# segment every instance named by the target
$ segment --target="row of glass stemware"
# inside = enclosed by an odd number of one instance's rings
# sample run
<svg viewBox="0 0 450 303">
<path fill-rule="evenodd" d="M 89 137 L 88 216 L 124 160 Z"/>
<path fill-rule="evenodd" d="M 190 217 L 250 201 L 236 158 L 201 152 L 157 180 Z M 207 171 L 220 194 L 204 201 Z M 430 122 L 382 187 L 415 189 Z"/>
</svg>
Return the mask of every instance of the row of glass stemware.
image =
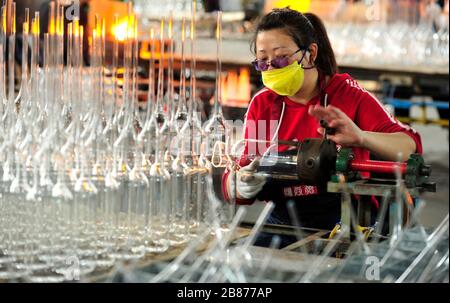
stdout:
<svg viewBox="0 0 450 303">
<path fill-rule="evenodd" d="M 63 8 L 56 2 L 50 2 L 48 32 L 41 36 L 39 12 L 30 19 L 30 12 L 26 9 L 22 37 L 22 58 L 32 58 L 21 62 L 20 90 L 16 93 L 15 86 L 16 72 L 14 58 L 17 37 L 15 3 L 9 1 L 1 9 L 0 63 L 0 270 L 0 280 L 24 279 L 28 281 L 57 282 L 76 279 L 99 270 L 110 268 L 122 261 L 138 261 L 153 253 L 163 253 L 173 246 L 182 245 L 209 227 L 214 219 L 225 225 L 233 211 L 232 205 L 225 206 L 222 211 L 213 215 L 206 192 L 213 189 L 207 186 L 206 178 L 210 178 L 212 150 L 219 142 L 225 142 L 225 125 L 220 106 L 220 92 L 216 92 L 214 111 L 210 121 L 204 127 L 196 114 L 195 41 L 195 0 L 192 4 L 193 13 L 190 22 L 191 66 L 185 64 L 186 20 L 182 20 L 181 44 L 183 50 L 179 91 L 174 90 L 174 44 L 175 36 L 172 17 L 161 20 L 159 31 L 160 52 L 156 53 L 157 31 L 151 28 L 151 52 L 147 109 L 142 113 L 138 103 L 138 21 L 129 5 L 127 38 L 123 43 L 115 36 L 111 54 L 107 54 L 105 21 L 97 17 L 90 33 L 75 19 L 67 23 Z M 218 12 L 218 80 L 220 75 L 221 14 Z M 83 38 L 89 34 L 90 65 L 85 64 Z M 168 39 L 169 50 L 163 49 Z M 191 75 L 188 83 L 186 73 Z"/>
<path fill-rule="evenodd" d="M 416 24 L 411 24 L 401 21 L 394 23 L 373 22 L 361 24 L 350 22 L 346 24 L 334 24 L 329 26 L 330 39 L 333 45 L 340 64 L 352 64 L 364 62 L 377 66 L 391 66 L 391 65 L 421 68 L 440 68 L 449 64 L 449 30 L 448 23 L 438 30 L 434 29 L 433 24 L 429 21 L 422 20 Z"/>
</svg>

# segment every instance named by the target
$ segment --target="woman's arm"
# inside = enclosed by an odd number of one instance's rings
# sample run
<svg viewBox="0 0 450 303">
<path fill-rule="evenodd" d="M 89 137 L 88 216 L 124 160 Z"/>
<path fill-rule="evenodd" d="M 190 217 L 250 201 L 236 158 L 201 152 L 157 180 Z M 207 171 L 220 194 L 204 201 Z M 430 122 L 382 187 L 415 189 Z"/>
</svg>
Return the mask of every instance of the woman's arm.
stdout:
<svg viewBox="0 0 450 303">
<path fill-rule="evenodd" d="M 380 158 L 391 161 L 407 161 L 410 155 L 416 151 L 416 143 L 411 137 L 404 133 L 380 133 L 363 131 L 363 137 L 361 147 L 369 150 Z M 398 157 L 400 153 L 401 157 Z"/>
<path fill-rule="evenodd" d="M 415 141 L 405 133 L 401 132 L 387 133 L 363 131 L 343 112 L 339 109 L 331 105 L 326 108 L 316 104 L 316 106 L 310 106 L 309 113 L 319 120 L 325 120 L 328 124 L 328 126 L 335 129 L 335 134 L 327 136 L 329 139 L 344 147 L 358 147 L 367 149 L 378 156 L 385 160 L 392 161 L 406 161 L 412 153 L 416 151 L 417 147 Z M 320 127 L 319 133 L 323 134 L 324 130 Z M 400 153 L 401 157 L 399 158 Z"/>
</svg>

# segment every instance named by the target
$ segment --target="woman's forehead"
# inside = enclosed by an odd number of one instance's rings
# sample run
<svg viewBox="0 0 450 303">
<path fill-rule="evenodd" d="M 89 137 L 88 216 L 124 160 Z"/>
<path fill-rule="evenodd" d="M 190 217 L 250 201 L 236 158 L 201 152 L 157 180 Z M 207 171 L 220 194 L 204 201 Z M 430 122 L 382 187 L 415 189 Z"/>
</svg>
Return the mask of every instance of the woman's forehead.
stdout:
<svg viewBox="0 0 450 303">
<path fill-rule="evenodd" d="M 258 49 L 258 52 L 263 53 L 267 52 L 268 51 L 274 51 L 286 49 L 290 49 L 289 47 L 283 46 L 276 46 L 270 49 L 269 47 L 267 50 L 264 48 Z"/>
<path fill-rule="evenodd" d="M 296 45 L 291 36 L 285 33 L 285 31 L 277 29 L 277 30 L 262 31 L 258 33 L 256 41 L 256 46 L 257 52 L 262 52 L 260 53 L 271 51 L 275 51 L 281 49 L 290 49 Z"/>
</svg>

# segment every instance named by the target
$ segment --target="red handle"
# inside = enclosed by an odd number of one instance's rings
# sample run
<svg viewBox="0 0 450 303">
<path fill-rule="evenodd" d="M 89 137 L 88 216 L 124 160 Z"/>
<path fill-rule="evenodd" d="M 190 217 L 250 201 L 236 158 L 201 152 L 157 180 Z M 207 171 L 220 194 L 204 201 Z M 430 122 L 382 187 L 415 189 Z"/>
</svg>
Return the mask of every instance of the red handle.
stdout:
<svg viewBox="0 0 450 303">
<path fill-rule="evenodd" d="M 402 163 L 382 161 L 374 161 L 370 160 L 364 161 L 357 161 L 353 160 L 350 164 L 351 171 L 368 172 L 386 174 L 394 174 L 398 166 L 403 176 L 406 173 L 407 163 Z"/>
</svg>

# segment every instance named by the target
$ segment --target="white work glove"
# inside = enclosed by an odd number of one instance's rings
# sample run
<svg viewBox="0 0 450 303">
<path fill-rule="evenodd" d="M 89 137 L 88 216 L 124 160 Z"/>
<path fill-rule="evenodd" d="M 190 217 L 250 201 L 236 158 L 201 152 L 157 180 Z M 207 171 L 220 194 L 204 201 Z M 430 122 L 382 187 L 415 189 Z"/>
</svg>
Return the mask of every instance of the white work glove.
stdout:
<svg viewBox="0 0 450 303">
<path fill-rule="evenodd" d="M 266 177 L 256 174 L 256 170 L 259 165 L 259 159 L 257 158 L 248 165 L 240 169 L 236 174 L 236 189 L 240 197 L 244 199 L 251 199 L 255 197 L 262 189 L 266 182 Z M 231 175 L 231 192 L 234 188 L 234 179 Z"/>
</svg>

